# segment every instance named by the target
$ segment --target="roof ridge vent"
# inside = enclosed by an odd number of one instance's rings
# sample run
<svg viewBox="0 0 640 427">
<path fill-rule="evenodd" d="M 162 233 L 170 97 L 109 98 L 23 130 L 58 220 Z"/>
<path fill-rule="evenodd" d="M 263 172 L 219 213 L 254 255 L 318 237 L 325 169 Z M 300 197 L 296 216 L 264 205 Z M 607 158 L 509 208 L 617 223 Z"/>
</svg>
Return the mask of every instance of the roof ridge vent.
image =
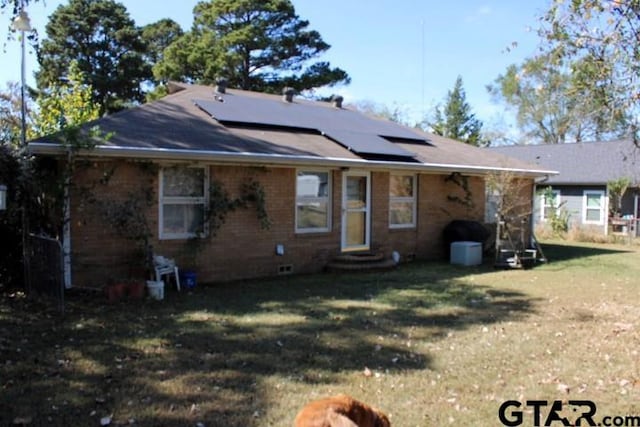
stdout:
<svg viewBox="0 0 640 427">
<path fill-rule="evenodd" d="M 286 87 L 282 89 L 283 97 L 283 101 L 290 103 L 293 101 L 293 97 L 295 93 L 295 89 L 290 87 Z"/>
<path fill-rule="evenodd" d="M 334 107 L 340 109 L 342 108 L 342 104 L 344 99 L 343 96 L 339 95 L 332 95 L 331 100 Z"/>
<path fill-rule="evenodd" d="M 216 85 L 215 89 L 218 94 L 224 94 L 226 93 L 226 89 L 228 85 L 228 81 L 225 77 L 221 77 L 216 80 Z"/>
</svg>

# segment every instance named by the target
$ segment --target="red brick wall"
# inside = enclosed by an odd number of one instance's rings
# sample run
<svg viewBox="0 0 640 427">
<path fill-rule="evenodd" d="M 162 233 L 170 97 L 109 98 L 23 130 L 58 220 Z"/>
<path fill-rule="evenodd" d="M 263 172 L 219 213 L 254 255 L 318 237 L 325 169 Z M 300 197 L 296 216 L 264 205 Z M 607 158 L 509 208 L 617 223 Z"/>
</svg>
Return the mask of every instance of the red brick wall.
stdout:
<svg viewBox="0 0 640 427">
<path fill-rule="evenodd" d="M 211 235 L 200 241 L 196 252 L 185 240 L 158 240 L 158 169 L 130 162 L 94 162 L 87 168 L 80 168 L 76 180 L 80 186 L 95 182 L 115 166 L 114 172 L 107 184 L 100 184 L 95 187 L 103 198 L 126 198 L 128 194 L 152 191 L 153 202 L 145 211 L 153 236 L 151 243 L 156 253 L 176 258 L 181 268 L 194 268 L 200 282 L 224 281 L 244 278 L 277 275 L 281 266 L 291 266 L 292 273 L 309 273 L 321 271 L 330 259 L 340 252 L 341 228 L 342 171 L 332 170 L 332 214 L 330 231 L 319 233 L 295 233 L 295 196 L 296 168 L 260 168 L 212 165 L 209 170 L 211 179 L 222 183 L 232 198 L 240 195 L 242 183 L 251 178 L 261 183 L 266 195 L 266 209 L 272 224 L 269 229 L 262 229 L 254 207 L 230 212 L 215 236 Z M 417 228 L 408 229 L 389 229 L 389 172 L 373 171 L 371 175 L 372 195 L 371 247 L 389 254 L 397 250 L 403 258 L 438 258 L 443 257 L 441 231 L 452 219 L 472 219 L 482 221 L 484 214 L 484 184 L 482 178 L 470 177 L 468 181 L 474 204 L 473 209 L 448 199 L 449 195 L 460 195 L 460 187 L 445 179 L 446 175 L 418 174 Z M 135 256 L 134 244 L 120 236 L 104 223 L 91 204 L 82 203 L 81 191 L 76 190 L 73 197 L 72 228 L 73 279 L 75 286 L 101 287 L 110 278 L 116 278 L 130 274 L 130 262 Z M 284 245 L 284 255 L 278 256 L 275 250 L 278 243 Z"/>
<path fill-rule="evenodd" d="M 439 259 L 448 255 L 443 249 L 442 232 L 443 228 L 451 221 L 455 219 L 465 219 L 483 221 L 484 217 L 485 195 L 484 182 L 482 178 L 476 177 L 467 177 L 474 207 L 468 207 L 456 201 L 449 200 L 449 196 L 457 196 L 463 199 L 464 192 L 458 185 L 446 180 L 448 175 L 424 174 L 417 174 L 418 187 L 417 206 L 417 228 L 399 229 L 389 229 L 388 224 L 388 193 L 389 173 L 377 173 L 373 181 L 385 189 L 384 193 L 380 191 L 379 202 L 374 204 L 374 217 L 377 224 L 377 232 L 374 236 L 374 241 L 387 253 L 398 251 L 403 259 Z"/>
<path fill-rule="evenodd" d="M 136 197 L 147 219 L 151 232 L 157 232 L 157 168 L 151 164 L 116 161 L 81 162 L 76 169 L 76 174 L 71 192 L 72 201 L 71 224 L 72 280 L 75 286 L 90 287 L 101 287 L 110 279 L 125 278 L 139 273 L 143 255 L 138 250 L 135 242 L 125 238 L 103 219 L 104 207 L 97 207 L 109 200 L 120 202 Z M 142 203 L 143 196 L 151 198 L 149 203 Z"/>
<path fill-rule="evenodd" d="M 271 223 L 270 229 L 262 229 L 253 206 L 246 209 L 239 209 L 228 214 L 225 224 L 220 228 L 215 236 L 208 236 L 194 263 L 192 255 L 184 252 L 184 241 L 157 241 L 158 251 L 175 257 L 185 266 L 194 266 L 202 280 L 230 280 L 243 278 L 276 275 L 282 266 L 291 266 L 293 273 L 320 271 L 336 251 L 336 241 L 339 245 L 339 219 L 334 208 L 333 229 L 329 232 L 306 234 L 296 234 L 294 229 L 295 213 L 295 192 L 296 170 L 287 168 L 272 168 L 258 169 L 222 166 L 211 166 L 211 179 L 220 180 L 232 197 L 240 196 L 240 184 L 249 177 L 260 182 L 266 194 L 266 207 Z M 284 255 L 280 256 L 275 253 L 277 244 L 284 244 Z M 339 195 L 334 191 L 334 206 Z"/>
</svg>

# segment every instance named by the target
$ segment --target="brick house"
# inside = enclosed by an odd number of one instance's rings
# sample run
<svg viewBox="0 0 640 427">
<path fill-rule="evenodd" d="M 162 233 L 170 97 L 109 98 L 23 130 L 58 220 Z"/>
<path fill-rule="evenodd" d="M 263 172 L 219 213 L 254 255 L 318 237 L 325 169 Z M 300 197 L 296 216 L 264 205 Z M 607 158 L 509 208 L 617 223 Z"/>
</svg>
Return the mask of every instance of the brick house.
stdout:
<svg viewBox="0 0 640 427">
<path fill-rule="evenodd" d="M 141 217 L 153 252 L 177 259 L 179 265 L 195 270 L 201 283 L 292 273 L 321 272 L 338 254 L 374 252 L 388 258 L 396 251 L 401 260 L 443 258 L 442 230 L 452 219 L 484 220 L 486 174 L 504 170 L 530 181 L 527 191 L 531 196 L 535 178 L 548 173 L 527 163 L 441 137 L 368 116 L 342 106 L 340 96 L 331 103 L 296 99 L 290 93 L 280 96 L 214 87 L 171 83 L 168 97 L 105 117 L 90 124 L 113 136 L 99 141 L 95 148 L 78 154 L 69 197 L 69 226 L 64 232 L 67 286 L 100 287 L 110 278 L 129 275 L 131 261 L 135 258 L 136 243 L 129 238 L 141 231 L 134 223 L 130 236 L 114 228 L 120 209 L 135 207 L 130 216 Z M 65 148 L 54 138 L 42 138 L 29 143 L 30 152 L 39 157 L 65 160 Z M 211 212 L 226 211 L 225 219 L 206 217 Z M 105 212 L 115 215 L 116 221 L 105 221 Z"/>
</svg>

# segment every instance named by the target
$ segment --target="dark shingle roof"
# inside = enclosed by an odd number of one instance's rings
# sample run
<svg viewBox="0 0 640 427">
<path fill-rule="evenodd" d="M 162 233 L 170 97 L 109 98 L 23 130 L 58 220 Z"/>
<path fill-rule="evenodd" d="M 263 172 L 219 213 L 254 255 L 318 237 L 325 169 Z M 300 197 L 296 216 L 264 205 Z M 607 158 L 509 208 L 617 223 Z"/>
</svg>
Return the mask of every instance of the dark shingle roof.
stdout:
<svg viewBox="0 0 640 427">
<path fill-rule="evenodd" d="M 344 163 L 350 165 L 374 162 L 379 166 L 414 168 L 422 170 L 455 171 L 484 173 L 490 170 L 508 169 L 533 176 L 541 176 L 549 172 L 532 164 L 494 152 L 369 116 L 347 108 L 338 109 L 330 103 L 296 99 L 285 106 L 281 96 L 229 89 L 223 97 L 243 100 L 232 105 L 241 106 L 246 110 L 221 120 L 199 106 L 193 101 L 206 100 L 216 103 L 214 87 L 172 83 L 173 93 L 157 101 L 141 105 L 97 120 L 88 126 L 98 125 L 102 131 L 114 134 L 110 139 L 101 142 L 93 154 L 170 159 L 204 159 L 212 161 L 238 161 L 249 162 L 253 159 L 267 163 L 271 160 L 280 164 L 323 161 L 334 165 Z M 293 116 L 305 126 L 264 123 L 259 120 L 249 124 L 253 115 L 266 114 L 270 106 L 274 111 L 295 110 Z M 53 153 L 60 146 L 54 137 L 45 137 L 30 142 L 30 149 L 37 154 Z M 367 141 L 373 141 L 393 150 L 374 157 L 369 157 Z M 259 110 L 253 110 L 253 105 L 259 105 Z M 322 129 L 332 129 L 325 135 Z M 408 153 L 404 157 L 393 153 Z M 358 150 L 354 145 L 361 144 Z"/>
<path fill-rule="evenodd" d="M 615 140 L 617 141 L 555 144 L 527 145 L 492 147 L 487 150 L 502 154 L 535 164 L 542 168 L 557 170 L 559 174 L 549 178 L 548 183 L 553 184 L 605 184 L 611 180 L 628 176 L 636 186 L 640 181 L 640 149 L 631 140 Z"/>
</svg>

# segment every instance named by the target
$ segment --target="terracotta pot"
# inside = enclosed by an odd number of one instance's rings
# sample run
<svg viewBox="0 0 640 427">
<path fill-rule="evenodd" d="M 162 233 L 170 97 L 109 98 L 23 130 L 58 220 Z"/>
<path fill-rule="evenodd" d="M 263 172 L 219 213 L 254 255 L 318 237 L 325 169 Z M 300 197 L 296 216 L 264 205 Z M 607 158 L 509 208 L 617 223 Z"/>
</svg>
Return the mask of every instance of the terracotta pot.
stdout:
<svg viewBox="0 0 640 427">
<path fill-rule="evenodd" d="M 145 283 L 140 280 L 134 280 L 129 282 L 127 291 L 128 295 L 131 299 L 142 299 L 145 295 Z"/>
<path fill-rule="evenodd" d="M 126 293 L 126 284 L 122 282 L 116 282 L 107 286 L 106 290 L 107 298 L 109 302 L 113 303 L 118 301 L 124 297 Z"/>
</svg>

